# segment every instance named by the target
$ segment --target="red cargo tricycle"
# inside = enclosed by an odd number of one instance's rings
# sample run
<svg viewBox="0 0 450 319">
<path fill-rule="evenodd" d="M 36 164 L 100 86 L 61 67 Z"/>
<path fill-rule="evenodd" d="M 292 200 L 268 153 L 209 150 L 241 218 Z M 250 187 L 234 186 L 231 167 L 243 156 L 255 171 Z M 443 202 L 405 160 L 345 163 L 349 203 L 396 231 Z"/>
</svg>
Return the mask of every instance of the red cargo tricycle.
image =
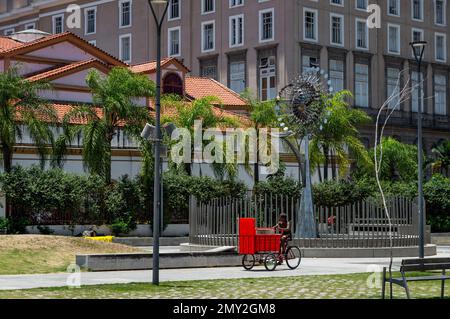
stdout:
<svg viewBox="0 0 450 319">
<path fill-rule="evenodd" d="M 299 267 L 301 260 L 301 250 L 296 246 L 292 246 L 285 243 L 284 253 L 280 253 L 281 237 L 283 235 L 275 233 L 274 228 L 256 228 L 256 220 L 253 218 L 239 218 L 239 254 L 243 255 L 242 262 L 244 269 L 251 270 L 257 264 L 264 264 L 265 268 L 269 271 L 275 270 L 277 266 L 285 261 L 288 267 L 293 270 Z"/>
</svg>

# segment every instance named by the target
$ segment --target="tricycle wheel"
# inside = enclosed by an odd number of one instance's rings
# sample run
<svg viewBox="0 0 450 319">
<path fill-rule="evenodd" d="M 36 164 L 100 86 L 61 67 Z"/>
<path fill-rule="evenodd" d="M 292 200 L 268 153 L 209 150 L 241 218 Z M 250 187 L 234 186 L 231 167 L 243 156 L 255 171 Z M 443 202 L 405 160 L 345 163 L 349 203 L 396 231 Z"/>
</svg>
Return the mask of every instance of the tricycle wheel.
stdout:
<svg viewBox="0 0 450 319">
<path fill-rule="evenodd" d="M 286 251 L 286 255 L 285 257 L 287 266 L 291 269 L 293 270 L 297 268 L 298 268 L 301 262 L 301 253 L 300 249 L 296 246 L 289 246 Z"/>
<path fill-rule="evenodd" d="M 250 270 L 254 267 L 255 263 L 255 257 L 256 256 L 247 254 L 248 255 L 244 255 L 242 259 L 242 265 L 246 270 Z"/>
<path fill-rule="evenodd" d="M 273 271 L 276 269 L 278 260 L 277 256 L 274 254 L 269 254 L 265 257 L 264 264 L 265 268 L 269 271 Z"/>
</svg>

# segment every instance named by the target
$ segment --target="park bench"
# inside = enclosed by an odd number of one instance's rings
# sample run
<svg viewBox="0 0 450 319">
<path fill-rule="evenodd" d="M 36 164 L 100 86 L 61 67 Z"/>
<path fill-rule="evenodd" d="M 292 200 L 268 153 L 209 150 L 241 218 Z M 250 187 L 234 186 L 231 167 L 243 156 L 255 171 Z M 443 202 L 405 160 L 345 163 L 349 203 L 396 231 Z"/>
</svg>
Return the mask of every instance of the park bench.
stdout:
<svg viewBox="0 0 450 319">
<path fill-rule="evenodd" d="M 385 290 L 386 282 L 399 285 L 404 288 L 408 299 L 410 299 L 410 294 L 408 286 L 408 282 L 417 281 L 441 281 L 441 298 L 444 298 L 445 288 L 445 281 L 450 279 L 450 275 L 446 275 L 446 270 L 450 268 L 450 258 L 428 258 L 422 259 L 405 259 L 403 260 L 400 268 L 401 278 L 391 278 L 387 277 L 387 270 L 385 266 L 383 269 L 382 298 L 385 299 Z M 430 275 L 418 276 L 416 277 L 412 276 L 406 277 L 407 272 L 427 272 L 432 270 L 434 273 Z M 440 271 L 440 273 L 436 273 L 436 271 Z M 392 297 L 392 289 L 391 291 L 391 299 Z"/>
</svg>

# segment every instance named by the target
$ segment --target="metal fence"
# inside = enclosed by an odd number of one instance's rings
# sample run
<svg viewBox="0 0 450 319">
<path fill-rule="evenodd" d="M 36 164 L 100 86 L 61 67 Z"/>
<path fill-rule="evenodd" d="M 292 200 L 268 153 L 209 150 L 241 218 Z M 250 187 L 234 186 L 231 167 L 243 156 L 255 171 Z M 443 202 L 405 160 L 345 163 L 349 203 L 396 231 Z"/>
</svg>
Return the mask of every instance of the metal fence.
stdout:
<svg viewBox="0 0 450 319">
<path fill-rule="evenodd" d="M 190 198 L 190 242 L 194 244 L 217 246 L 236 246 L 238 241 L 238 219 L 246 217 L 255 218 L 257 222 L 257 227 L 272 227 L 276 224 L 281 213 L 287 214 L 294 235 L 299 199 L 276 194 L 267 194 L 262 196 L 254 195 L 249 195 L 242 199 L 224 198 L 216 199 L 206 203 L 199 202 L 194 198 Z M 315 213 L 317 238 L 295 238 L 296 245 L 306 248 L 362 248 L 389 247 L 389 222 L 381 203 L 374 198 L 339 207 L 331 207 L 315 206 Z M 401 247 L 414 246 L 418 244 L 418 214 L 416 204 L 413 200 L 402 197 L 397 197 L 386 200 L 391 217 L 393 243 L 395 247 Z"/>
</svg>

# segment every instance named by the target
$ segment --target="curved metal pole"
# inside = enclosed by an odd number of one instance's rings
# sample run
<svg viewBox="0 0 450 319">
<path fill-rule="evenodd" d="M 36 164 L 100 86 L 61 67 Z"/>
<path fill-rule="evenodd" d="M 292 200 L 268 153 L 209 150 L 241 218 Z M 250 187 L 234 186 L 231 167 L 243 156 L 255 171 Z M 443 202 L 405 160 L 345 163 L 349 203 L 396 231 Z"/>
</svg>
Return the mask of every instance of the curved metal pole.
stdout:
<svg viewBox="0 0 450 319">
<path fill-rule="evenodd" d="M 305 185 L 306 181 L 306 180 L 303 161 L 302 157 L 297 147 L 286 137 L 287 138 L 282 138 L 293 152 L 296 158 L 299 165 L 299 182 L 303 185 Z"/>
</svg>

